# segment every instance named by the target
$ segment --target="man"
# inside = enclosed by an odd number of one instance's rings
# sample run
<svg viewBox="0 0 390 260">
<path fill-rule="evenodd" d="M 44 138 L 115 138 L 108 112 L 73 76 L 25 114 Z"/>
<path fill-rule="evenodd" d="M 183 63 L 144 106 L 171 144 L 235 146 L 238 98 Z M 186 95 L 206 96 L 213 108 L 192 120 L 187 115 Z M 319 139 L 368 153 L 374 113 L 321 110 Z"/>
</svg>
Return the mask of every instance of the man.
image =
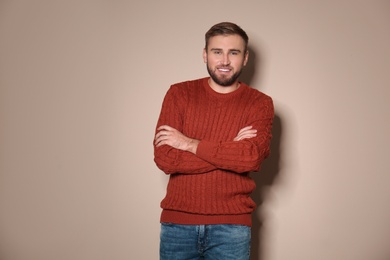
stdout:
<svg viewBox="0 0 390 260">
<path fill-rule="evenodd" d="M 154 145 L 155 162 L 160 169 L 170 175 L 166 197 L 162 200 L 160 260 L 206 259 L 237 260 L 248 260 L 250 255 L 251 215 L 255 208 L 255 204 L 250 196 L 256 185 L 249 175 L 250 171 L 258 171 L 263 160 L 269 155 L 272 123 L 274 114 L 272 98 L 240 82 L 238 78 L 248 59 L 248 36 L 240 27 L 233 23 L 226 22 L 213 25 L 205 35 L 206 44 L 202 54 L 210 77 L 178 83 L 171 86 L 164 99 L 156 130 Z"/>
</svg>

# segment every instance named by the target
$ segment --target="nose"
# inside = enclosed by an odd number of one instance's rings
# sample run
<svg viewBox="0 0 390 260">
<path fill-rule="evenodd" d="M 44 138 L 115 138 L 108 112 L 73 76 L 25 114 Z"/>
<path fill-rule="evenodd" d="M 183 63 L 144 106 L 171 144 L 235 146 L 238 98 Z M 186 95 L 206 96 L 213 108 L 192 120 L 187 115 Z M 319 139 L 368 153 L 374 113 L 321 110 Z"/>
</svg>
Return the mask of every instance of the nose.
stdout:
<svg viewBox="0 0 390 260">
<path fill-rule="evenodd" d="M 224 54 L 221 61 L 222 65 L 226 65 L 224 66 L 230 65 L 230 63 L 229 54 Z"/>
</svg>

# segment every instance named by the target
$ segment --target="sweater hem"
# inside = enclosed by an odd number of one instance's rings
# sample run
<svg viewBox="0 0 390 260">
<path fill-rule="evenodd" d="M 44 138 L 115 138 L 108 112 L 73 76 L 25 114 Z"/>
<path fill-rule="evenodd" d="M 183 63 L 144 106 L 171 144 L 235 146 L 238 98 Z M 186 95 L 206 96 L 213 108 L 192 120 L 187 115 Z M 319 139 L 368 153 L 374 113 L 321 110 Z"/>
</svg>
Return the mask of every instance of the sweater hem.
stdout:
<svg viewBox="0 0 390 260">
<path fill-rule="evenodd" d="M 252 225 L 252 214 L 250 213 L 230 215 L 210 215 L 196 214 L 172 210 L 168 210 L 164 209 L 162 212 L 160 220 L 161 223 L 170 223 L 186 225 L 197 225 L 220 224 L 230 224 L 243 225 L 251 227 Z"/>
</svg>

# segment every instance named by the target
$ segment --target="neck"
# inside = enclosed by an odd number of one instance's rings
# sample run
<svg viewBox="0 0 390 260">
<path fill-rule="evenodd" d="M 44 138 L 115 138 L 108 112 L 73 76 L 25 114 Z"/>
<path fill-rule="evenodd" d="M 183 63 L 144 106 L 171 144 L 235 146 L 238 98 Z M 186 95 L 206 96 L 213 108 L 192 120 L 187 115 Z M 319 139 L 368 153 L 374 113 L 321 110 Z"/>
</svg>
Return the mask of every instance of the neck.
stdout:
<svg viewBox="0 0 390 260">
<path fill-rule="evenodd" d="M 240 83 L 237 81 L 235 81 L 232 85 L 228 86 L 222 86 L 218 84 L 210 78 L 209 78 L 208 82 L 210 87 L 215 91 L 218 93 L 225 94 L 230 93 L 236 90 L 240 87 Z"/>
</svg>

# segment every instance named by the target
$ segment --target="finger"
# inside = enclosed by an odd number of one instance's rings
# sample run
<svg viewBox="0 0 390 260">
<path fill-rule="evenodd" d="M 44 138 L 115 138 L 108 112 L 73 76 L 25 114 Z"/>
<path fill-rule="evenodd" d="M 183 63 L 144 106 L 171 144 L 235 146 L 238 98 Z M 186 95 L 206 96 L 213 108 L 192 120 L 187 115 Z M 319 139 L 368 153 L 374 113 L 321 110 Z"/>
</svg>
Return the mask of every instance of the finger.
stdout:
<svg viewBox="0 0 390 260">
<path fill-rule="evenodd" d="M 160 143 L 156 143 L 155 146 L 158 147 L 159 147 L 165 144 L 164 142 L 158 142 Z"/>
<path fill-rule="evenodd" d="M 159 130 L 164 130 L 171 131 L 175 128 L 173 128 L 167 125 L 162 125 L 156 129 Z"/>
<path fill-rule="evenodd" d="M 155 136 L 155 140 L 156 140 L 162 136 L 166 135 L 167 134 L 163 132 L 165 131 L 162 131 L 158 132 Z"/>
<path fill-rule="evenodd" d="M 242 139 L 252 138 L 258 136 L 255 134 L 246 134 L 240 137 L 242 141 Z"/>
<path fill-rule="evenodd" d="M 255 129 L 248 129 L 250 130 L 246 130 L 239 134 L 242 134 L 240 135 L 247 134 L 252 134 L 257 132 L 257 130 Z"/>
<path fill-rule="evenodd" d="M 234 141 L 238 141 L 240 140 L 252 138 L 257 136 L 258 135 L 254 132 L 252 132 L 248 133 L 242 134 L 238 136 L 234 139 Z"/>
<path fill-rule="evenodd" d="M 245 135 L 251 135 L 256 134 L 257 130 L 255 129 L 248 129 L 250 130 L 246 130 L 238 134 L 236 138 L 240 138 Z"/>
<path fill-rule="evenodd" d="M 168 136 L 172 135 L 173 131 L 165 130 L 161 130 L 156 134 L 155 139 L 156 139 L 161 136 Z"/>
<path fill-rule="evenodd" d="M 241 129 L 240 130 L 238 133 L 238 135 L 243 132 L 248 130 L 252 128 L 252 126 L 247 126 Z"/>
<path fill-rule="evenodd" d="M 157 147 L 162 146 L 164 143 L 164 141 L 160 140 L 156 140 L 155 145 Z"/>
<path fill-rule="evenodd" d="M 160 146 L 166 143 L 167 137 L 165 136 L 162 136 L 158 137 L 155 141 L 155 143 L 156 147 Z"/>
<path fill-rule="evenodd" d="M 253 128 L 251 127 L 253 126 L 247 126 L 245 127 L 240 129 L 239 133 L 241 133 L 246 131 Z"/>
</svg>

